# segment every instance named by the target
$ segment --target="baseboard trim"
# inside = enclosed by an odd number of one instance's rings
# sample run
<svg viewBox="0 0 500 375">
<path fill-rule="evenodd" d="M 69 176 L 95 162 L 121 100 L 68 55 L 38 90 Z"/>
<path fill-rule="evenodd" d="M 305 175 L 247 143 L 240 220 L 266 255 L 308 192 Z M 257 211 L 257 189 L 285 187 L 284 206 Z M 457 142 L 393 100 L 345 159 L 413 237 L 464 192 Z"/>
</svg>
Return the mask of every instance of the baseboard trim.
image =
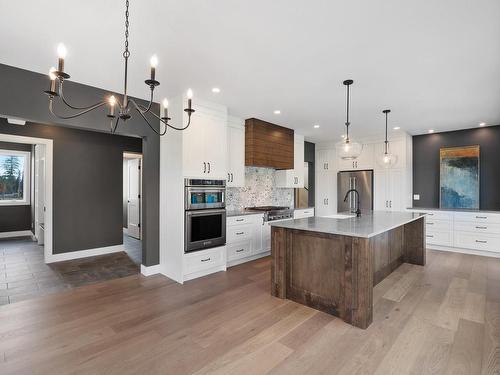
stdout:
<svg viewBox="0 0 500 375">
<path fill-rule="evenodd" d="M 474 255 L 483 256 L 487 257 L 500 258 L 500 253 L 493 252 L 480 250 L 466 249 L 461 248 L 451 247 L 436 245 L 427 245 L 427 249 L 430 250 L 444 251 L 451 252 L 466 254 Z"/>
<path fill-rule="evenodd" d="M 157 274 L 161 273 L 161 268 L 159 264 L 151 266 L 145 266 L 141 264 L 141 274 L 147 277 L 148 276 L 156 275 Z"/>
<path fill-rule="evenodd" d="M 46 259 L 46 263 L 52 263 L 57 262 L 77 259 L 113 253 L 124 251 L 124 247 L 122 243 L 121 245 L 116 245 L 112 246 L 104 247 L 89 249 L 58 254 L 52 254 Z"/>
<path fill-rule="evenodd" d="M 31 230 L 25 230 L 23 231 L 18 231 L 4 232 L 0 232 L 0 238 L 9 238 L 18 237 L 33 236 L 33 232 L 32 234 Z"/>
</svg>

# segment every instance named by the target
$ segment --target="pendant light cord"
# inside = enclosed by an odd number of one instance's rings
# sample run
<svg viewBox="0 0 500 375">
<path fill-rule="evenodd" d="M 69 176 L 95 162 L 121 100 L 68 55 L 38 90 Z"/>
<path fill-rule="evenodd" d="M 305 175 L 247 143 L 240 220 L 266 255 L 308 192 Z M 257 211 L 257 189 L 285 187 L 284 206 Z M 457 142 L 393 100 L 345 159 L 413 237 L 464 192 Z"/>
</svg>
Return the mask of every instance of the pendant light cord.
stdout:
<svg viewBox="0 0 500 375">
<path fill-rule="evenodd" d="M 347 116 L 345 126 L 346 124 L 346 143 L 349 143 L 349 124 L 350 126 L 349 117 L 350 98 L 350 84 L 347 84 L 347 91 L 346 110 L 346 114 Z"/>
<path fill-rule="evenodd" d="M 386 112 L 385 115 L 386 115 L 385 122 L 385 153 L 387 156 L 388 152 L 388 112 Z"/>
</svg>

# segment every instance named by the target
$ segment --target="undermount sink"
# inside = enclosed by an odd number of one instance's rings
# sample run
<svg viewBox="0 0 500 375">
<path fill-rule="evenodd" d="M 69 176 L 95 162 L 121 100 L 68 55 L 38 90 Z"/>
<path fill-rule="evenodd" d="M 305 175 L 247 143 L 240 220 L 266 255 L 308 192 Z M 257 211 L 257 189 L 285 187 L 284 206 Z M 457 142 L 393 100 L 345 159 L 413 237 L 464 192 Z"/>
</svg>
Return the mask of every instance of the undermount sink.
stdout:
<svg viewBox="0 0 500 375">
<path fill-rule="evenodd" d="M 321 216 L 327 218 L 342 219 L 346 219 L 356 217 L 356 215 L 354 214 L 333 214 L 331 215 Z"/>
</svg>

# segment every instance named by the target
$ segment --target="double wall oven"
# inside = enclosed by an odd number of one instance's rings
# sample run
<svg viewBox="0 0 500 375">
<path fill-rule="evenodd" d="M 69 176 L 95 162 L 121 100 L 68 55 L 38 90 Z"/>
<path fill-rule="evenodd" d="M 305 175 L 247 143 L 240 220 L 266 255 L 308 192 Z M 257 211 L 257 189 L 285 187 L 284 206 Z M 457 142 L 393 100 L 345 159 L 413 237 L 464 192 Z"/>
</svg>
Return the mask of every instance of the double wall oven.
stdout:
<svg viewBox="0 0 500 375">
<path fill-rule="evenodd" d="M 226 245 L 226 223 L 225 194 L 226 188 L 224 180 L 185 179 L 185 253 Z"/>
</svg>

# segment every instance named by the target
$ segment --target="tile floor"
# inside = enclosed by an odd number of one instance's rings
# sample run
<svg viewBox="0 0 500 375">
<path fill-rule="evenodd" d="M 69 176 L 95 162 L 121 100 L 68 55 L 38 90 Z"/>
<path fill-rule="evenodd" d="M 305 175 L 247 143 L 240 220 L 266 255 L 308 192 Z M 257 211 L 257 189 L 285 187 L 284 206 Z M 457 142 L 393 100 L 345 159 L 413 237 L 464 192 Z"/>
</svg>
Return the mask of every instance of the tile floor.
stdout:
<svg viewBox="0 0 500 375">
<path fill-rule="evenodd" d="M 8 304 L 49 294 L 80 286 L 98 282 L 138 274 L 141 261 L 141 241 L 129 237 L 124 235 L 124 244 L 126 252 L 117 253 L 69 261 L 54 263 L 48 265 L 44 263 L 43 254 L 43 247 L 39 246 L 28 237 L 0 241 L 0 305 Z"/>
</svg>

